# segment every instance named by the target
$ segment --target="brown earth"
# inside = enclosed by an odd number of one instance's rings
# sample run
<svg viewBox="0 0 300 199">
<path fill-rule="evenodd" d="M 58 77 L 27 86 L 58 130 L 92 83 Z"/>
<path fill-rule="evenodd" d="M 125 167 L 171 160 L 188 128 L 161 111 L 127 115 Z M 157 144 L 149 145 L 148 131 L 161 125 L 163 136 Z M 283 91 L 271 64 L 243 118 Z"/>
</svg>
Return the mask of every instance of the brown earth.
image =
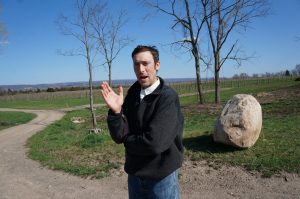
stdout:
<svg viewBox="0 0 300 199">
<path fill-rule="evenodd" d="M 25 112 L 31 112 L 35 113 L 39 116 L 28 123 L 0 131 L 0 199 L 45 199 L 49 198 L 60 199 L 78 198 L 91 199 L 97 198 L 106 199 L 127 199 L 127 188 L 126 175 L 123 170 L 119 170 L 113 171 L 111 176 L 98 180 L 85 179 L 58 171 L 54 171 L 44 168 L 37 162 L 30 159 L 26 156 L 26 140 L 31 136 L 44 128 L 51 123 L 62 118 L 65 112 L 56 110 L 47 111 L 39 110 L 22 110 Z M 215 166 L 204 161 L 195 162 L 189 161 L 185 161 L 183 166 L 180 171 L 180 180 L 181 198 L 186 199 L 196 199 L 200 198 L 209 199 L 231 199 L 235 198 L 276 199 L 282 198 L 291 199 L 300 199 L 300 178 L 299 174 L 282 173 L 270 178 L 262 178 L 259 173 L 246 171 L 243 168 L 224 165 L 219 165 Z M 197 107 L 197 110 L 203 110 L 209 113 L 213 114 L 221 108 L 221 106 L 207 107 L 208 106 Z M 270 100 L 270 94 L 259 96 L 262 100 L 264 96 L 266 101 Z M 14 111 L 11 109 L 0 109 L 3 111 Z M 276 96 L 276 93 L 272 93 L 272 97 Z"/>
</svg>

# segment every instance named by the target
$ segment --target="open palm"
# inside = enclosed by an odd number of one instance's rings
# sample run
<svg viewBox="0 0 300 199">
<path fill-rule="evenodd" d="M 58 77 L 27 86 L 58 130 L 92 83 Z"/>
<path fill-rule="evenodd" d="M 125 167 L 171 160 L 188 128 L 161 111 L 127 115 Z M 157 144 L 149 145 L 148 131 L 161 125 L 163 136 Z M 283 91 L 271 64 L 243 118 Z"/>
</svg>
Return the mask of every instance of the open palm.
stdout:
<svg viewBox="0 0 300 199">
<path fill-rule="evenodd" d="M 101 85 L 101 93 L 107 105 L 112 111 L 116 113 L 120 113 L 121 112 L 121 108 L 123 103 L 123 89 L 121 85 L 119 88 L 119 92 L 118 94 L 114 92 L 112 88 L 109 86 L 107 82 L 103 82 Z"/>
</svg>

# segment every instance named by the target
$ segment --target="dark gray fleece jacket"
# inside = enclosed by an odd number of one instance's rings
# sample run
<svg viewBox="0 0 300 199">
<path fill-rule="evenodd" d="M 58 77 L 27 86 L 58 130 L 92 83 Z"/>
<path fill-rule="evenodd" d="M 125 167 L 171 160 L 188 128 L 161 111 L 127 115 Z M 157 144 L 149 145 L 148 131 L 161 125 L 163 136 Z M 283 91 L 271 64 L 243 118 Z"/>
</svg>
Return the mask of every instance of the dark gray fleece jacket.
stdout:
<svg viewBox="0 0 300 199">
<path fill-rule="evenodd" d="M 123 143 L 125 147 L 126 152 L 125 171 L 129 174 L 139 177 L 149 179 L 161 179 L 167 176 L 180 167 L 181 167 L 183 159 L 183 151 L 182 136 L 184 119 L 180 109 L 179 99 L 177 93 L 172 89 L 165 85 L 164 81 L 160 77 L 160 85 L 150 94 L 140 100 L 140 92 L 141 88 L 139 83 L 135 82 L 129 89 L 120 114 L 116 114 L 109 110 L 107 121 L 110 133 L 113 140 L 117 143 Z"/>
</svg>

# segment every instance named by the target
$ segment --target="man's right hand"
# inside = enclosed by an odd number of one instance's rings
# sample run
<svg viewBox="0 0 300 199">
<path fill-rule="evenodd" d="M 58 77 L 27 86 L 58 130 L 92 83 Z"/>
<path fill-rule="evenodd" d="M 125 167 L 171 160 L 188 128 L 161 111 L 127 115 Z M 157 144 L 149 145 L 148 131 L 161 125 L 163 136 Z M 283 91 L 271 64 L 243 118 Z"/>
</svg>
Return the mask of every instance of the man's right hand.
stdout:
<svg viewBox="0 0 300 199">
<path fill-rule="evenodd" d="M 108 107 L 115 113 L 120 113 L 122 108 L 123 100 L 123 87 L 121 86 L 119 86 L 119 92 L 120 93 L 116 94 L 106 81 L 101 84 L 101 93 Z"/>
</svg>

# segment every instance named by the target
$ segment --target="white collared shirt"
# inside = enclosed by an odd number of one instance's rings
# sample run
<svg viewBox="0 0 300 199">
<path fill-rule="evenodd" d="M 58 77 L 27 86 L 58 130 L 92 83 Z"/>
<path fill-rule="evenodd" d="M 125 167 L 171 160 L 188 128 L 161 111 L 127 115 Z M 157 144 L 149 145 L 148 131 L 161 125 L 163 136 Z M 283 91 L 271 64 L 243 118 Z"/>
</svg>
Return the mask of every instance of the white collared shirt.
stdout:
<svg viewBox="0 0 300 199">
<path fill-rule="evenodd" d="M 158 80 L 149 87 L 145 89 L 141 89 L 140 94 L 140 100 L 142 100 L 145 96 L 150 94 L 158 87 L 160 83 L 160 79 L 158 78 L 156 79 Z"/>
</svg>

